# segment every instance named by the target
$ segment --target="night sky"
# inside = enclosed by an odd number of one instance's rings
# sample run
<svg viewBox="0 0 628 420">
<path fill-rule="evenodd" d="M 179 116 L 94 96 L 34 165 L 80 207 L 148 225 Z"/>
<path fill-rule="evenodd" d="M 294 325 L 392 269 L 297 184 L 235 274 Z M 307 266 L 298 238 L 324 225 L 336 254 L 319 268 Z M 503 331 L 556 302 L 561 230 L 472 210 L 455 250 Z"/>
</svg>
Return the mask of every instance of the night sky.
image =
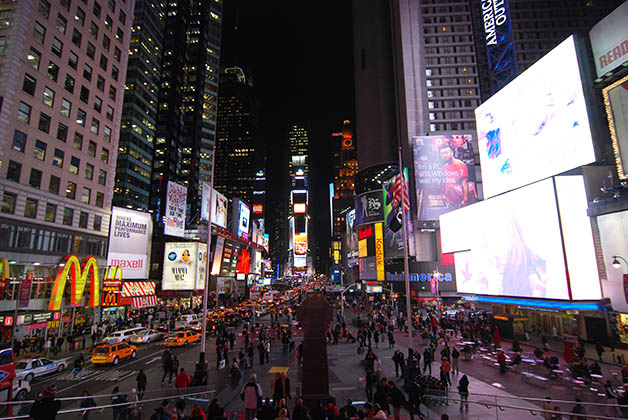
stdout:
<svg viewBox="0 0 628 420">
<path fill-rule="evenodd" d="M 294 121 L 309 123 L 312 130 L 311 149 L 310 202 L 317 214 L 313 219 L 321 251 L 326 255 L 329 245 L 329 233 L 328 184 L 333 179 L 332 164 L 332 138 L 330 134 L 341 130 L 343 119 L 354 120 L 351 2 L 338 0 L 310 2 L 293 1 L 263 2 L 252 0 L 224 0 L 224 9 L 221 57 L 223 66 L 239 65 L 247 75 L 252 75 L 261 104 L 261 135 L 267 149 L 268 198 L 270 203 L 280 199 L 283 173 L 278 171 L 287 157 L 284 142 L 288 125 Z M 267 229 L 272 233 L 273 206 L 267 207 Z"/>
</svg>

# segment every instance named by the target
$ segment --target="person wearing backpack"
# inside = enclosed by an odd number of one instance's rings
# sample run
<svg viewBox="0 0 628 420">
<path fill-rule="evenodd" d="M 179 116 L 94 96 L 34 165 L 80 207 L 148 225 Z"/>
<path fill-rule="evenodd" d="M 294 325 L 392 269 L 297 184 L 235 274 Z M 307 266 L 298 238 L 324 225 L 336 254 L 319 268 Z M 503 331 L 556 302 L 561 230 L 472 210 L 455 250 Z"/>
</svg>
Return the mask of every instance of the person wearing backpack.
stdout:
<svg viewBox="0 0 628 420">
<path fill-rule="evenodd" d="M 241 397 L 244 402 L 245 411 L 246 415 L 246 420 L 251 420 L 256 417 L 257 411 L 259 407 L 259 402 L 262 397 L 262 390 L 260 386 L 257 382 L 257 374 L 251 374 L 249 380 L 243 387 L 241 393 Z"/>
</svg>

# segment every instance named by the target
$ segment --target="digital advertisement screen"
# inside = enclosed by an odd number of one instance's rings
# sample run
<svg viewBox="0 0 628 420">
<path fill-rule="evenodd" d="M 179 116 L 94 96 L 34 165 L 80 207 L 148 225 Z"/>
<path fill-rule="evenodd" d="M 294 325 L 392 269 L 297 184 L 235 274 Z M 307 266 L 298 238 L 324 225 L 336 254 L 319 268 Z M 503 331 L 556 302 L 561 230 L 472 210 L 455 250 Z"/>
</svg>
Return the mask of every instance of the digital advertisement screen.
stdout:
<svg viewBox="0 0 628 420">
<path fill-rule="evenodd" d="M 240 200 L 239 205 L 239 215 L 238 236 L 248 240 L 249 233 L 250 211 L 249 206 Z"/>
<path fill-rule="evenodd" d="M 561 43 L 492 97 L 475 109 L 484 196 L 488 198 L 499 194 L 595 161 L 594 150 L 573 35 Z"/>
<path fill-rule="evenodd" d="M 548 179 L 444 215 L 440 219 L 444 252 L 456 251 L 455 260 L 457 287 L 459 292 L 465 293 L 557 299 L 569 299 L 567 281 L 553 181 Z M 465 238 L 452 243 L 447 241 L 454 236 Z"/>
<path fill-rule="evenodd" d="M 617 165 L 618 176 L 623 180 L 628 178 L 628 75 L 602 90 L 605 104 L 607 111 L 607 115 Z"/>
<path fill-rule="evenodd" d="M 294 239 L 294 254 L 297 255 L 306 255 L 308 246 L 307 239 L 307 234 L 305 233 L 296 233 Z"/>
</svg>

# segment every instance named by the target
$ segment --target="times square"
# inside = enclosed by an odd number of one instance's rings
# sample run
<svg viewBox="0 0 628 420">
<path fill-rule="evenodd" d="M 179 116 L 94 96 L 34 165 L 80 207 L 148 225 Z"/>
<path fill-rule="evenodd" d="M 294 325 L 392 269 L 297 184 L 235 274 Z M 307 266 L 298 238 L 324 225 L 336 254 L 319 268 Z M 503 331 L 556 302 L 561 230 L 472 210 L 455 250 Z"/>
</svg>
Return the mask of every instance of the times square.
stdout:
<svg viewBox="0 0 628 420">
<path fill-rule="evenodd" d="M 285 12 L 307 16 L 288 25 L 298 43 L 318 45 L 306 28 L 351 22 L 343 31 L 326 35 L 340 55 L 350 55 L 352 108 L 327 126 L 316 124 L 314 115 L 291 114 L 272 135 L 254 118 L 269 118 L 258 104 L 276 104 L 252 88 L 268 75 L 239 55 L 266 53 L 241 47 L 273 12 L 254 2 L 206 1 L 201 2 L 27 0 L 0 3 L 0 391 L 0 418 L 227 419 L 257 420 L 432 419 L 628 419 L 628 183 L 628 1 L 589 1 L 574 7 L 558 0 L 542 4 L 512 0 L 366 0 L 325 7 L 285 5 Z M 295 45 L 275 54 L 299 61 Z M 323 9 L 340 13 L 332 19 Z"/>
</svg>

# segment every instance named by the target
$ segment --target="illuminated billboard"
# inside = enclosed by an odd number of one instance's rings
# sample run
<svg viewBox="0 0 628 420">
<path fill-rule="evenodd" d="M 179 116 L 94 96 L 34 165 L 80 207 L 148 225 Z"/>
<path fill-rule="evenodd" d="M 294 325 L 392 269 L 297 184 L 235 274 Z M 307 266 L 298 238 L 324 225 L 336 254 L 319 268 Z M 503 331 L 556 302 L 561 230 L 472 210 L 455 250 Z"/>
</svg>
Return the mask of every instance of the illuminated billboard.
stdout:
<svg viewBox="0 0 628 420">
<path fill-rule="evenodd" d="M 476 108 L 475 112 L 484 195 L 490 197 L 595 161 L 594 150 L 573 35 L 561 43 L 492 97 Z"/>
<path fill-rule="evenodd" d="M 202 182 L 201 216 L 201 219 L 206 220 L 211 216 L 211 223 L 212 223 L 223 228 L 227 228 L 227 211 L 228 201 L 226 197 L 214 189 L 212 191 L 210 184 L 206 182 Z M 212 192 L 210 200 L 210 190 Z"/>
<path fill-rule="evenodd" d="M 250 209 L 248 205 L 243 201 L 239 199 L 234 199 L 232 209 L 232 221 L 233 231 L 240 237 L 247 240 L 249 239 L 250 217 Z"/>
<path fill-rule="evenodd" d="M 628 76 L 627 76 L 606 87 L 602 90 L 613 146 L 617 167 L 618 177 L 623 180 L 628 179 Z"/>
<path fill-rule="evenodd" d="M 187 196 L 187 187 L 173 182 L 168 181 L 167 186 L 166 206 L 164 228 L 164 234 L 173 236 L 184 237 L 185 227 Z"/>
<path fill-rule="evenodd" d="M 307 234 L 305 233 L 295 233 L 294 238 L 294 252 L 295 256 L 302 255 L 307 255 L 307 250 L 308 246 L 307 241 Z"/>
<path fill-rule="evenodd" d="M 263 212 L 263 205 L 261 204 L 254 204 L 253 207 L 253 213 L 256 214 L 262 214 Z"/>
<path fill-rule="evenodd" d="M 207 244 L 196 242 L 178 243 L 165 243 L 164 254 L 162 286 L 162 290 L 194 290 L 204 288 L 205 282 L 205 269 L 207 258 Z"/>
<path fill-rule="evenodd" d="M 603 19 L 592 28 L 589 34 L 591 42 L 592 51 L 598 77 L 602 76 L 625 63 L 628 59 L 628 1 L 624 3 Z"/>
<path fill-rule="evenodd" d="M 346 239 L 347 265 L 351 267 L 358 265 L 358 235 L 357 230 L 355 224 L 355 210 L 351 210 L 350 212 L 346 213 L 345 219 L 346 225 Z"/>
<path fill-rule="evenodd" d="M 516 76 L 516 72 L 515 51 L 509 13 L 508 0 L 481 0 L 480 4 L 484 31 L 484 43 L 486 47 L 491 86 L 493 93 L 499 90 Z"/>
<path fill-rule="evenodd" d="M 109 237 L 109 246 L 107 256 L 107 266 L 121 266 L 124 279 L 144 279 L 148 278 L 148 258 L 151 244 L 152 228 L 152 219 L 149 213 L 141 212 L 113 206 L 112 210 Z"/>
<path fill-rule="evenodd" d="M 306 204 L 304 203 L 295 203 L 293 209 L 294 214 L 302 214 L 306 213 Z"/>
</svg>

